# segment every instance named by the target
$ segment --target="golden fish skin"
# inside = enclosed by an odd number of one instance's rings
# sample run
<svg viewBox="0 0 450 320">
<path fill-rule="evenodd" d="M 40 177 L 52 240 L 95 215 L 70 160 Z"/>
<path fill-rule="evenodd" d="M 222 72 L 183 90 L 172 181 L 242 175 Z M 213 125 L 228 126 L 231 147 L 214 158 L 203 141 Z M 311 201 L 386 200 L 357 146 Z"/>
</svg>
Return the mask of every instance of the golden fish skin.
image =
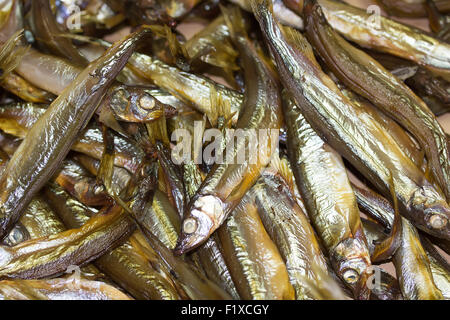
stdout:
<svg viewBox="0 0 450 320">
<path fill-rule="evenodd" d="M 450 44 L 445 43 L 413 27 L 408 26 L 382 16 L 380 18 L 381 30 L 376 30 L 373 25 L 366 22 L 371 20 L 371 14 L 362 9 L 354 7 L 344 3 L 331 0 L 318 0 L 327 19 L 331 26 L 349 40 L 357 43 L 362 46 L 371 48 L 413 61 L 450 81 Z"/>
<path fill-rule="evenodd" d="M 148 92 L 151 87 L 145 86 L 120 84 L 115 80 L 108 90 L 105 97 L 102 101 L 97 113 L 101 112 L 101 109 L 112 110 L 115 117 L 119 120 L 129 122 L 149 122 L 158 119 L 164 115 L 170 117 L 174 115 L 175 111 L 171 106 L 161 103 Z M 61 58 L 48 54 L 44 54 L 33 49 L 29 49 L 21 60 L 16 69 L 17 73 L 30 83 L 46 91 L 59 96 L 75 79 L 83 70 L 83 69 Z M 100 48 L 102 53 L 104 50 Z"/>
<path fill-rule="evenodd" d="M 82 279 L 62 278 L 42 280 L 6 280 L 0 281 L 0 300 L 131 300 L 128 296 L 112 286 L 101 282 Z"/>
<path fill-rule="evenodd" d="M 366 284 L 371 264 L 365 237 L 362 233 L 361 224 L 356 199 L 348 179 L 345 168 L 340 157 L 329 149 L 308 123 L 288 93 L 284 92 L 285 101 L 283 107 L 288 133 L 288 151 L 296 181 L 308 212 L 309 217 L 326 249 L 335 271 L 353 292 L 355 298 L 368 299 L 370 292 Z"/>
<path fill-rule="evenodd" d="M 20 222 L 26 229 L 29 234 L 31 239 L 34 239 L 47 236 L 61 232 L 66 229 L 63 223 L 61 222 L 42 196 L 43 195 L 38 195 L 33 199 L 23 215 L 20 220 Z"/>
<path fill-rule="evenodd" d="M 51 8 L 50 2 L 45 0 L 36 0 L 31 3 L 30 16 L 30 25 L 38 44 L 41 49 L 50 51 L 55 53 L 58 55 L 67 59 L 76 65 L 83 67 L 88 64 L 87 60 L 80 54 L 70 39 L 59 36 L 64 31 L 58 24 Z"/>
<path fill-rule="evenodd" d="M 6 133 L 13 135 L 17 137 L 24 138 L 31 128 L 46 111 L 45 105 L 27 104 L 13 104 L 0 106 L 0 129 Z M 133 143 L 126 139 L 120 135 L 114 134 L 114 138 L 115 156 L 114 161 L 116 166 L 124 168 L 133 173 L 137 172 L 144 157 L 143 151 Z M 89 123 L 84 133 L 78 136 L 77 140 L 72 146 L 72 150 L 79 152 L 96 159 L 101 159 L 103 152 L 104 146 L 102 133 L 100 127 L 94 123 Z M 13 147 L 11 143 L 8 149 L 16 149 L 18 145 Z"/>
<path fill-rule="evenodd" d="M 153 197 L 153 201 L 148 203 L 144 208 L 139 217 L 140 221 L 142 227 L 146 228 L 156 236 L 167 248 L 171 249 L 175 248 L 180 230 L 180 218 L 168 199 L 167 195 L 157 189 Z"/>
<path fill-rule="evenodd" d="M 436 285 L 428 256 L 421 243 L 417 229 L 406 219 L 402 217 L 401 244 L 395 252 L 392 260 L 396 268 L 397 278 L 404 298 L 408 300 L 439 300 L 443 299 L 443 295 Z M 381 223 L 385 223 L 385 228 L 391 228 L 394 220 L 394 210 L 388 201 L 370 190 L 365 190 L 354 186 L 354 189 L 361 207 L 372 217 Z M 378 230 L 379 235 L 371 236 L 372 239 L 379 239 L 385 237 L 382 230 Z M 366 232 L 373 231 L 377 231 L 375 228 L 365 229 Z"/>
<path fill-rule="evenodd" d="M 183 45 L 191 62 L 196 67 L 196 60 L 198 59 L 205 63 L 218 68 L 223 70 L 227 79 L 233 80 L 233 71 L 240 70 L 235 61 L 239 55 L 231 45 L 230 40 L 230 35 L 229 30 L 223 15 L 220 15 L 207 26 L 196 34 Z M 194 69 L 202 69 L 201 65 Z M 206 69 L 211 72 L 210 68 Z"/>
<path fill-rule="evenodd" d="M 245 300 L 276 300 L 278 299 L 289 300 L 295 299 L 295 292 L 289 281 L 289 276 L 284 262 L 276 246 L 270 238 L 265 229 L 258 215 L 257 208 L 254 202 L 253 196 L 250 190 L 244 197 L 224 224 L 218 231 L 218 235 L 223 249 L 224 257 L 231 275 L 234 283 L 241 298 Z"/>
<path fill-rule="evenodd" d="M 50 103 L 55 98 L 52 94 L 37 87 L 15 73 L 12 72 L 5 75 L 1 81 L 0 84 L 4 89 L 12 93 L 25 101 L 36 103 Z"/>
<path fill-rule="evenodd" d="M 71 265 L 80 265 L 91 261 L 100 256 L 126 239 L 133 230 L 133 226 L 128 220 L 126 215 L 120 207 L 115 206 L 92 218 L 87 222 L 81 228 L 64 231 L 55 235 L 29 240 L 21 243 L 13 247 L 0 247 L 1 264 L 0 271 L 0 278 L 15 278 L 28 279 L 49 277 L 64 272 Z"/>
<path fill-rule="evenodd" d="M 242 103 L 242 95 L 234 90 L 225 87 L 210 80 L 205 77 L 192 74 L 168 65 L 163 62 L 146 55 L 135 53 L 129 62 L 132 69 L 142 77 L 151 80 L 157 85 L 180 99 L 198 111 L 207 115 L 212 115 L 215 111 L 215 106 L 211 104 L 211 93 L 213 89 L 222 96 L 222 98 L 230 103 L 232 113 L 237 114 L 232 121 L 236 122 Z"/>
<path fill-rule="evenodd" d="M 322 274 L 315 272 L 317 268 L 321 269 L 323 273 L 328 274 L 327 262 L 320 248 L 319 242 L 311 225 L 306 215 L 300 207 L 293 199 L 288 187 L 282 178 L 265 172 L 252 189 L 258 209 L 259 215 L 268 233 L 277 246 L 285 262 L 291 283 L 296 291 L 296 300 L 312 300 L 316 298 L 314 293 L 309 290 L 310 283 L 305 280 L 305 278 L 317 287 L 321 287 L 322 278 Z"/>
<path fill-rule="evenodd" d="M 2 244 L 12 247 L 30 239 L 33 239 L 50 236 L 66 230 L 65 226 L 59 219 L 42 196 L 43 195 L 36 195 L 31 201 L 21 218 L 4 240 Z M 89 264 L 81 269 L 83 277 L 95 280 L 104 278 L 104 275 L 93 265 Z M 3 166 L 9 161 L 9 157 L 5 151 L 4 158 L 5 163 L 0 164 Z M 11 155 L 15 150 L 17 146 L 13 146 L 9 151 Z"/>
<path fill-rule="evenodd" d="M 147 299 L 154 300 L 176 300 L 181 298 L 169 276 L 165 274 L 162 270 L 157 270 L 153 267 L 161 263 L 154 256 L 150 256 L 137 247 L 135 243 L 128 241 L 123 244 L 99 257 L 95 262 L 95 265 L 134 297 L 143 300 Z M 76 228 L 81 226 L 87 222 L 93 213 L 91 210 L 76 200 L 72 198 L 63 190 L 57 186 L 49 186 L 43 190 L 47 200 L 51 206 L 58 214 L 65 224 L 70 228 Z M 136 231 L 135 235 L 140 232 Z"/>
<path fill-rule="evenodd" d="M 426 154 L 433 177 L 444 192 L 447 198 L 450 199 L 450 163 L 448 158 L 449 150 L 446 137 L 443 129 L 434 115 L 424 102 L 412 92 L 412 90 L 375 60 L 361 50 L 353 46 L 340 36 L 327 22 L 319 5 L 315 1 L 307 0 L 303 11 L 306 16 L 306 27 L 308 39 L 336 76 L 354 91 L 371 101 L 385 113 L 394 119 L 414 136 Z M 449 47 L 449 60 L 450 58 L 450 45 Z"/>
<path fill-rule="evenodd" d="M 396 194 L 400 204 L 401 213 L 410 220 L 419 228 L 428 233 L 444 239 L 450 239 L 450 225 L 441 224 L 436 222 L 447 220 L 450 216 L 450 209 L 443 195 L 438 188 L 431 184 L 420 170 L 405 154 L 394 140 L 366 111 L 351 103 L 339 90 L 335 84 L 320 68 L 314 57 L 312 49 L 301 34 L 289 29 L 285 33 L 289 35 L 291 41 L 295 40 L 294 44 L 287 42 L 285 37 L 270 14 L 267 1 L 261 0 L 255 3 L 254 9 L 267 41 L 270 45 L 275 56 L 279 72 L 283 83 L 297 101 L 305 118 L 320 136 L 349 161 L 380 190 L 387 196 L 390 196 L 390 181 L 393 177 Z"/>
<path fill-rule="evenodd" d="M 25 230 L 29 236 L 29 239 L 33 239 L 50 236 L 65 231 L 66 227 L 48 204 L 43 195 L 41 194 L 33 198 L 24 214 L 19 221 L 20 224 Z M 81 274 L 83 278 L 94 280 L 101 280 L 106 277 L 92 264 L 89 264 L 81 268 Z M 28 239 L 22 239 L 24 240 L 14 244 L 14 245 L 22 242 Z"/>
<path fill-rule="evenodd" d="M 224 252 L 217 233 L 215 233 L 202 245 L 192 254 L 196 254 L 208 278 L 212 280 L 224 290 L 229 293 L 234 300 L 240 300 L 241 298 L 237 290 L 224 257 Z"/>
<path fill-rule="evenodd" d="M 244 155 L 251 152 L 250 139 L 238 139 L 237 143 L 233 140 L 222 154 L 227 154 L 226 159 L 223 164 L 216 164 L 208 175 L 195 195 L 185 213 L 182 225 L 182 231 L 175 252 L 179 254 L 189 251 L 206 241 L 209 236 L 219 227 L 244 195 L 255 182 L 266 165 L 270 162 L 270 158 L 275 151 L 279 130 L 282 125 L 281 98 L 278 80 L 272 68 L 255 48 L 248 38 L 239 11 L 229 14 L 229 24 L 233 23 L 233 40 L 242 57 L 245 75 L 246 91 L 243 107 L 236 125 L 236 129 L 251 130 L 265 129 L 269 137 L 258 146 L 259 153 L 253 163 L 248 159 L 239 164 L 239 155 Z M 195 225 L 194 230 L 187 231 L 188 224 Z M 272 136 L 274 131 L 276 134 L 276 138 Z"/>
<path fill-rule="evenodd" d="M 450 266 L 448 262 L 436 249 L 431 242 L 427 238 L 420 234 L 420 238 L 422 245 L 426 252 L 429 258 L 431 271 L 433 275 L 433 279 L 437 287 L 441 292 L 443 296 L 446 300 L 450 300 Z"/>
<path fill-rule="evenodd" d="M 421 168 L 424 164 L 424 154 L 421 150 L 417 142 L 397 123 L 391 118 L 383 113 L 379 110 L 367 100 L 357 95 L 351 91 L 340 86 L 341 92 L 350 100 L 352 104 L 356 105 L 368 112 L 383 128 L 387 132 L 392 136 L 399 146 L 414 163 L 417 167 Z"/>
</svg>

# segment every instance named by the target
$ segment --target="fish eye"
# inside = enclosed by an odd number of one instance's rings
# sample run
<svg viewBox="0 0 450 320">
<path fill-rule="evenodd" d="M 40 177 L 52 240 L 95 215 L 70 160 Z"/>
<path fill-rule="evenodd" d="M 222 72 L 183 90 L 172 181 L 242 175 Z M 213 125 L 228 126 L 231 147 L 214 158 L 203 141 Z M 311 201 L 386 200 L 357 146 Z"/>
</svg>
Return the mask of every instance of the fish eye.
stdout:
<svg viewBox="0 0 450 320">
<path fill-rule="evenodd" d="M 447 219 L 437 214 L 435 214 L 430 217 L 429 222 L 432 228 L 437 229 L 441 229 L 446 226 L 448 222 Z"/>
<path fill-rule="evenodd" d="M 197 220 L 193 218 L 187 218 L 183 223 L 183 232 L 187 234 L 191 234 L 195 232 L 196 231 L 198 227 Z"/>
<path fill-rule="evenodd" d="M 146 110 L 150 110 L 154 108 L 156 103 L 154 98 L 148 95 L 148 94 L 144 94 L 139 100 L 139 103 L 140 107 Z"/>
<path fill-rule="evenodd" d="M 343 277 L 346 282 L 350 284 L 353 284 L 357 282 L 359 278 L 359 275 L 357 271 L 353 269 L 346 269 L 343 273 Z"/>
</svg>

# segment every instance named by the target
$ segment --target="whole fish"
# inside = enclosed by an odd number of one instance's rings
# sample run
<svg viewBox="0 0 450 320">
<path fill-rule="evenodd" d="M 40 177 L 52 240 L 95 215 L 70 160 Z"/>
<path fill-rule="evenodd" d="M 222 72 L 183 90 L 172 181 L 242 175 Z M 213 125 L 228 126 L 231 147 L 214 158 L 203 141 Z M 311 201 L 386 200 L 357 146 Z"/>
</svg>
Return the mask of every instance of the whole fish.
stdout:
<svg viewBox="0 0 450 320">
<path fill-rule="evenodd" d="M 295 291 L 289 280 L 287 268 L 275 244 L 270 238 L 258 214 L 258 209 L 254 201 L 254 197 L 251 190 L 249 190 L 227 220 L 225 222 L 223 226 L 219 228 L 218 233 L 225 260 L 236 288 L 241 298 L 248 300 L 279 300 L 277 299 L 290 300 L 295 299 Z"/>
<path fill-rule="evenodd" d="M 2 192 L 0 196 L 0 236 L 2 239 L 18 220 L 34 194 L 43 186 L 54 173 L 76 140 L 78 135 L 85 127 L 92 116 L 113 80 L 123 67 L 135 48 L 136 44 L 149 32 L 144 29 L 133 34 L 119 42 L 106 52 L 104 56 L 88 66 L 69 87 L 67 87 L 49 107 L 42 117 L 35 123 L 8 164 L 0 181 Z"/>
<path fill-rule="evenodd" d="M 414 225 L 428 233 L 444 239 L 450 239 L 450 226 L 447 222 L 450 216 L 450 209 L 443 195 L 438 188 L 431 184 L 420 170 L 405 154 L 394 140 L 366 111 L 351 103 L 340 91 L 335 84 L 320 68 L 314 57 L 312 49 L 301 34 L 291 29 L 285 29 L 291 41 L 289 43 L 272 17 L 268 0 L 253 1 L 255 14 L 260 23 L 266 40 L 272 49 L 283 84 L 290 92 L 298 104 L 301 112 L 312 127 L 327 143 L 342 155 L 388 197 L 390 196 L 391 182 L 392 177 L 402 214 L 414 223 Z"/>
<path fill-rule="evenodd" d="M 214 233 L 204 244 L 197 248 L 197 250 L 191 254 L 191 258 L 193 255 L 201 265 L 207 277 L 213 281 L 229 294 L 234 300 L 239 300 L 240 296 L 234 283 L 224 257 L 224 252 L 217 233 Z M 194 197 L 202 182 L 204 177 L 197 165 L 192 160 L 186 164 L 183 165 L 183 178 L 185 190 L 185 194 L 189 198 L 185 201 L 189 201 Z"/>
<path fill-rule="evenodd" d="M 330 150 L 312 128 L 288 93 L 284 91 L 284 101 L 283 110 L 287 125 L 288 139 L 288 152 L 297 184 L 305 204 L 310 219 L 328 253 L 328 256 L 335 271 L 353 292 L 356 299 L 368 299 L 370 291 L 365 283 L 370 275 L 369 269 L 371 265 L 370 258 L 365 237 L 362 230 L 358 207 L 341 158 Z"/>
<path fill-rule="evenodd" d="M 425 103 L 410 90 L 404 83 L 394 76 L 363 51 L 354 47 L 333 30 L 326 20 L 317 1 L 307 0 L 304 9 L 307 35 L 308 39 L 333 73 L 351 89 L 366 98 L 395 120 L 412 134 L 425 152 L 433 176 L 446 195 L 447 199 L 450 199 L 450 165 L 448 159 L 449 150 L 445 134 L 437 119 Z"/>
<path fill-rule="evenodd" d="M 371 14 L 362 9 L 354 7 L 345 3 L 332 0 L 318 0 L 326 17 L 331 26 L 349 40 L 363 46 L 387 53 L 413 61 L 422 66 L 441 76 L 448 81 L 450 80 L 450 44 L 441 41 L 416 28 L 402 24 L 383 16 L 379 17 L 380 25 L 375 24 Z"/>
<path fill-rule="evenodd" d="M 175 252 L 181 254 L 193 249 L 205 241 L 223 222 L 247 191 L 255 182 L 266 165 L 270 162 L 270 158 L 275 151 L 282 120 L 280 91 L 278 81 L 271 67 L 257 51 L 247 37 L 240 12 L 236 11 L 229 16 L 229 23 L 235 44 L 242 56 L 246 82 L 246 93 L 242 111 L 236 126 L 240 131 L 266 129 L 266 140 L 262 137 L 258 148 L 259 152 L 253 164 L 251 159 L 238 160 L 247 154 L 247 150 L 251 154 L 251 139 L 238 139 L 237 143 L 234 143 L 235 136 L 222 154 L 226 154 L 226 159 L 223 164 L 216 164 L 199 189 L 185 212 L 181 233 Z"/>
<path fill-rule="evenodd" d="M 115 81 L 108 90 L 98 110 L 111 109 L 117 119 L 129 122 L 147 122 L 155 120 L 164 115 L 171 118 L 175 113 L 175 109 L 166 104 L 161 103 L 152 96 L 148 91 L 149 88 L 144 86 L 131 86 L 119 83 Z M 77 77 L 81 73 L 83 69 L 63 59 L 50 55 L 41 53 L 35 50 L 30 49 L 21 60 L 16 69 L 17 73 L 23 77 L 32 84 L 53 94 L 60 95 Z M 46 81 L 41 81 L 43 77 Z"/>
<path fill-rule="evenodd" d="M 101 212 L 96 216 L 92 218 L 84 225 L 78 229 L 67 230 L 51 236 L 34 239 L 23 242 L 13 247 L 0 247 L 1 266 L 0 267 L 0 278 L 11 278 L 31 279 L 42 278 L 57 275 L 67 270 L 70 265 L 79 265 L 87 263 L 102 255 L 109 250 L 122 243 L 132 232 L 133 228 L 127 220 L 127 216 L 120 207 L 114 206 Z"/>
<path fill-rule="evenodd" d="M 162 61 L 141 53 L 135 52 L 129 61 L 128 66 L 138 76 L 151 81 L 159 87 L 170 93 L 198 111 L 209 116 L 216 112 L 216 106 L 211 104 L 211 97 L 212 93 L 219 94 L 224 100 L 229 102 L 232 110 L 234 124 L 237 120 L 238 116 L 243 100 L 242 94 L 234 90 L 224 86 L 204 76 L 184 71 L 176 67 L 169 65 Z M 108 48 L 111 44 L 102 40 L 96 40 L 96 43 Z M 216 122 L 214 118 L 212 122 Z"/>
<path fill-rule="evenodd" d="M 64 225 L 42 195 L 39 195 L 33 198 L 19 222 L 15 227 L 8 235 L 5 240 L 8 246 L 15 246 L 27 240 L 51 236 L 67 230 Z M 92 264 L 88 264 L 80 269 L 80 276 L 85 279 L 96 280 L 105 280 L 105 276 Z"/>
</svg>

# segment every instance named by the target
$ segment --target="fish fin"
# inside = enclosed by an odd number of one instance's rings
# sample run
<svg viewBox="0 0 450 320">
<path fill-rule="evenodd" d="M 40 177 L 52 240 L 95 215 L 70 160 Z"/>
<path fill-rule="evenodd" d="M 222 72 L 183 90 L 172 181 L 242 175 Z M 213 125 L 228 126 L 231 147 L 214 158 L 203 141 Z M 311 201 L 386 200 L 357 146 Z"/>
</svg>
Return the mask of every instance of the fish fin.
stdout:
<svg viewBox="0 0 450 320">
<path fill-rule="evenodd" d="M 164 145 L 169 146 L 170 146 L 170 140 L 168 136 L 167 125 L 166 118 L 164 114 L 160 117 L 160 118 L 156 120 L 149 123 L 145 123 L 145 125 L 147 129 L 149 138 L 152 145 L 156 145 L 156 141 L 161 141 Z"/>
<path fill-rule="evenodd" d="M 276 173 L 280 175 L 287 184 L 292 192 L 294 193 L 294 190 L 295 182 L 292 170 L 289 161 L 285 158 L 280 158 L 278 154 L 274 154 L 273 156 L 269 167 L 275 171 Z"/>
<path fill-rule="evenodd" d="M 165 25 L 164 26 L 158 25 L 151 25 L 147 27 L 154 33 L 154 34 L 167 40 L 170 52 L 174 59 L 177 66 L 183 70 L 188 71 L 190 67 L 188 62 L 190 61 L 189 55 L 184 45 L 180 43 L 176 35 L 169 26 Z"/>
<path fill-rule="evenodd" d="M 23 38 L 24 34 L 24 30 L 20 30 L 13 34 L 8 40 L 0 49 L 0 80 L 6 75 L 13 71 L 17 67 L 20 62 L 22 58 L 28 50 L 30 48 L 27 46 L 21 46 L 17 47 L 21 42 Z"/>
<path fill-rule="evenodd" d="M 226 127 L 230 125 L 232 118 L 234 114 L 231 113 L 231 106 L 229 102 L 224 99 L 220 93 L 219 94 L 212 84 L 210 87 L 210 97 L 211 105 L 216 106 L 211 111 L 207 113 L 207 117 L 210 123 L 213 127 L 217 127 L 219 125 L 222 127 Z"/>
<path fill-rule="evenodd" d="M 243 18 L 242 13 L 240 8 L 236 6 L 226 7 L 221 5 L 220 7 L 226 23 L 229 29 L 231 37 L 235 38 L 239 36 L 247 38 L 248 37 L 247 32 Z"/>
<path fill-rule="evenodd" d="M 112 179 L 114 168 L 115 150 L 114 141 L 114 137 L 111 132 L 107 126 L 102 124 L 102 131 L 103 141 L 104 147 L 100 164 L 97 175 L 97 184 L 103 184 L 107 192 L 110 196 L 114 197 L 115 194 L 112 188 Z"/>
<path fill-rule="evenodd" d="M 372 254 L 371 259 L 373 263 L 384 261 L 388 259 L 395 253 L 399 246 L 401 242 L 402 232 L 402 218 L 399 212 L 398 204 L 398 200 L 395 193 L 395 187 L 392 176 L 392 173 L 390 173 L 390 182 L 389 180 L 391 196 L 393 201 L 394 207 L 394 219 L 388 237 L 379 243 L 376 244 L 374 250 Z"/>
</svg>

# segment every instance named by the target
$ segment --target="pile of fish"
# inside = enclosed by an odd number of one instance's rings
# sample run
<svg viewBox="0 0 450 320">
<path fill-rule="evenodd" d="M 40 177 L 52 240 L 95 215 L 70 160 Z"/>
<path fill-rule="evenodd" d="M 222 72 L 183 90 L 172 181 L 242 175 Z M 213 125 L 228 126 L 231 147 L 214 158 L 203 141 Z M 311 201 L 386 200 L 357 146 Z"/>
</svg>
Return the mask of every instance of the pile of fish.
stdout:
<svg viewBox="0 0 450 320">
<path fill-rule="evenodd" d="M 190 299 L 381 300 L 450 299 L 450 143 L 436 117 L 450 111 L 450 0 L 377 1 L 391 17 L 428 18 L 430 33 L 336 0 L 67 0 L 1 0 L 0 7 L 0 299 Z M 205 27 L 187 40 L 182 26 L 194 22 Z"/>
</svg>

